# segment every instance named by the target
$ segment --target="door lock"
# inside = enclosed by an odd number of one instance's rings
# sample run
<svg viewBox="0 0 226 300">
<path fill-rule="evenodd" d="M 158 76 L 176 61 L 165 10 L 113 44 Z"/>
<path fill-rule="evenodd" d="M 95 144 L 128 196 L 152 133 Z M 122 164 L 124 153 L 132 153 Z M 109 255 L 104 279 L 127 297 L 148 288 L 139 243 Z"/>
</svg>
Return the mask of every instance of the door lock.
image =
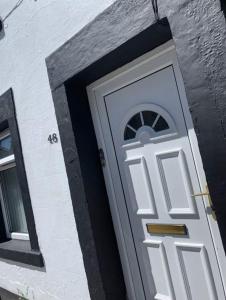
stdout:
<svg viewBox="0 0 226 300">
<path fill-rule="evenodd" d="M 204 192 L 191 195 L 192 197 L 207 196 L 208 198 L 209 206 L 211 209 L 211 213 L 214 220 L 216 220 L 216 217 L 215 208 L 212 201 L 209 191 L 208 186 L 206 186 L 206 190 Z"/>
<path fill-rule="evenodd" d="M 105 167 L 106 163 L 105 156 L 104 152 L 102 148 L 100 148 L 99 151 L 99 156 L 102 168 L 103 167 Z"/>
</svg>

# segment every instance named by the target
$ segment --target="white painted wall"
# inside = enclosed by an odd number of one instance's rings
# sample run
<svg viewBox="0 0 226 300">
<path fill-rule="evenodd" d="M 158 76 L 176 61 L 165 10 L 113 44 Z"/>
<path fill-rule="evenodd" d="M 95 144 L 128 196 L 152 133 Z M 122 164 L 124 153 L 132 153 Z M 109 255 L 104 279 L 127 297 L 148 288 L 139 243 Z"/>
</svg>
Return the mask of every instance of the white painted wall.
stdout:
<svg viewBox="0 0 226 300">
<path fill-rule="evenodd" d="M 80 245 L 78 239 L 63 157 L 60 143 L 51 145 L 47 141 L 48 135 L 58 130 L 45 62 L 45 58 L 77 32 L 115 0 L 25 0 L 5 22 L 5 36 L 0 42 L 0 95 L 12 86 L 14 92 L 17 115 L 25 163 L 36 226 L 40 246 L 45 262 L 46 271 L 42 272 L 28 268 L 0 261 L 0 286 L 15 293 L 19 291 L 25 293 L 29 292 L 29 299 L 42 300 L 56 299 L 73 300 L 85 300 L 90 299 Z M 0 0 L 0 15 L 3 19 L 19 0 Z"/>
</svg>

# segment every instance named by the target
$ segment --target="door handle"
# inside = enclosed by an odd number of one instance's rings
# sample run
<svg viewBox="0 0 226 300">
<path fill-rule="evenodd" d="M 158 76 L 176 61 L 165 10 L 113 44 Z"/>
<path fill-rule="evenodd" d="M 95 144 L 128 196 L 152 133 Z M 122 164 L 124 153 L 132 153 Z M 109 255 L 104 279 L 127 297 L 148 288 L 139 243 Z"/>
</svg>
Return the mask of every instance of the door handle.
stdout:
<svg viewBox="0 0 226 300">
<path fill-rule="evenodd" d="M 216 220 L 216 217 L 215 208 L 212 201 L 209 191 L 208 186 L 206 186 L 206 190 L 203 192 L 191 195 L 192 197 L 207 196 L 208 198 L 209 205 L 211 209 L 211 212 L 213 213 L 211 213 L 214 220 Z"/>
<path fill-rule="evenodd" d="M 202 192 L 204 193 L 199 193 L 191 195 L 192 197 L 203 196 L 209 196 L 210 194 L 206 192 Z"/>
</svg>

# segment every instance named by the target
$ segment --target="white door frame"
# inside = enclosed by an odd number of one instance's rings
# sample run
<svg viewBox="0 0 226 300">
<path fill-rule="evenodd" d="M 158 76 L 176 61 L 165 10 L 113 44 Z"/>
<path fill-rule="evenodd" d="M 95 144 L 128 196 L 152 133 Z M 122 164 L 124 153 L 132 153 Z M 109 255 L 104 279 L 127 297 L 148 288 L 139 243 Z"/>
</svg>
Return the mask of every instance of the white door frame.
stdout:
<svg viewBox="0 0 226 300">
<path fill-rule="evenodd" d="M 118 244 L 129 300 L 141 300 L 146 298 L 136 289 L 142 289 L 142 282 L 140 277 L 138 261 L 137 261 L 135 248 L 125 201 L 120 201 L 117 190 L 121 188 L 121 197 L 123 197 L 123 189 L 121 183 L 115 184 L 112 178 L 118 175 L 120 179 L 116 156 L 113 146 L 109 148 L 109 143 L 113 144 L 110 135 L 108 141 L 103 135 L 103 125 L 100 120 L 97 104 L 97 99 L 104 96 L 129 84 L 166 67 L 172 65 L 179 94 L 183 113 L 188 132 L 188 136 L 191 146 L 201 191 L 204 191 L 207 184 L 197 140 L 191 116 L 190 114 L 183 81 L 177 59 L 175 47 L 173 41 L 170 41 L 165 44 L 142 56 L 130 63 L 98 80 L 87 87 L 87 91 L 95 130 L 97 138 L 98 146 L 103 149 L 106 157 L 106 164 L 103 170 L 109 199 L 111 212 L 118 243 Z M 211 215 L 208 215 L 209 228 L 212 235 L 213 242 L 217 256 L 224 287 L 226 290 L 226 260 L 218 225 Z M 206 196 L 204 200 L 206 208 L 210 205 Z M 106 145 L 106 144 L 108 144 L 108 151 Z"/>
</svg>

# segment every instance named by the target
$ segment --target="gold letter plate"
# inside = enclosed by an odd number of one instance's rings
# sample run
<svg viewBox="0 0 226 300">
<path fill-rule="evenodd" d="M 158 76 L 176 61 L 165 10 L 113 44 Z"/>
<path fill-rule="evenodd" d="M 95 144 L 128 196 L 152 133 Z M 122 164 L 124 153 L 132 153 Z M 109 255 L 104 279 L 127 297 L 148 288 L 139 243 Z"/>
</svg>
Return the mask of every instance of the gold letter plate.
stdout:
<svg viewBox="0 0 226 300">
<path fill-rule="evenodd" d="M 146 224 L 148 233 L 154 234 L 175 235 L 187 235 L 187 230 L 186 225 L 182 224 Z"/>
</svg>

